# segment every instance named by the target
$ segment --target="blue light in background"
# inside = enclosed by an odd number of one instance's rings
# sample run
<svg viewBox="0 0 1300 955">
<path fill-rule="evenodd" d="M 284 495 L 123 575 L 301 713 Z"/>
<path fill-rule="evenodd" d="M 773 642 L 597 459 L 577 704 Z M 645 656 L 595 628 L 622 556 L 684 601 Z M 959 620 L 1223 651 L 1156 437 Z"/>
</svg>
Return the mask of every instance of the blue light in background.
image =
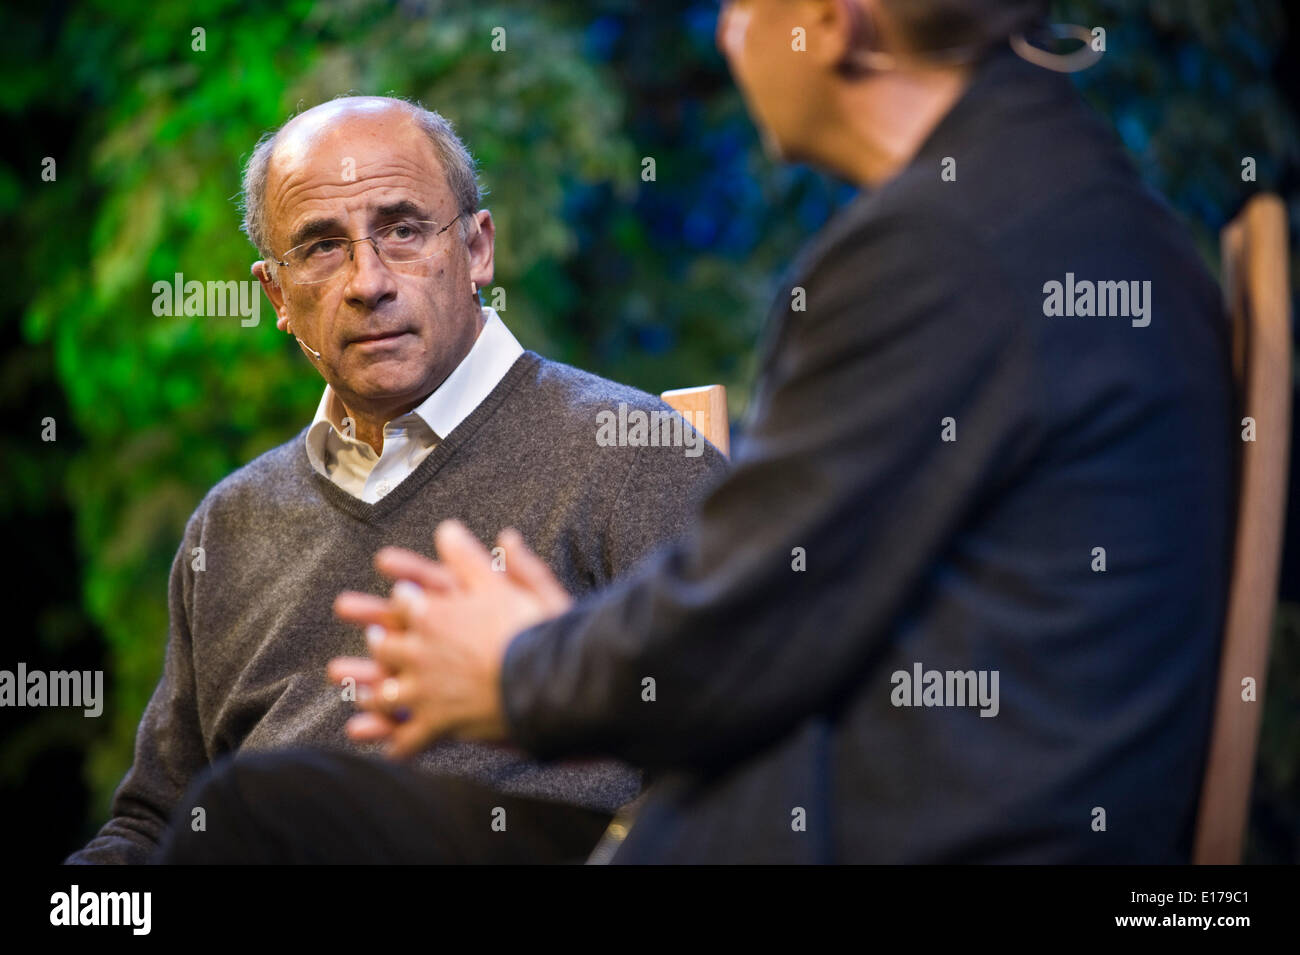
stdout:
<svg viewBox="0 0 1300 955">
<path fill-rule="evenodd" d="M 1122 139 L 1127 147 L 1135 154 L 1141 154 L 1145 152 L 1148 144 L 1148 135 L 1144 125 L 1137 116 L 1130 112 L 1126 112 L 1116 118 L 1116 126 Z"/>
<path fill-rule="evenodd" d="M 636 328 L 634 337 L 637 347 L 644 352 L 651 354 L 666 354 L 674 350 L 676 343 L 676 336 L 666 327 L 662 325 L 643 325 Z"/>
<path fill-rule="evenodd" d="M 610 60 L 616 45 L 623 32 L 623 24 L 619 18 L 611 15 L 597 17 L 587 28 L 583 37 L 583 48 L 587 57 L 602 61 Z"/>
<path fill-rule="evenodd" d="M 694 248 L 701 249 L 712 247 L 717 239 L 719 230 L 715 221 L 709 213 L 697 207 L 689 212 L 684 223 L 684 234 L 686 242 Z"/>
<path fill-rule="evenodd" d="M 714 38 L 718 13 L 718 4 L 701 3 L 693 6 L 686 11 L 683 18 L 688 33 L 694 41 L 707 43 L 712 46 Z"/>
</svg>

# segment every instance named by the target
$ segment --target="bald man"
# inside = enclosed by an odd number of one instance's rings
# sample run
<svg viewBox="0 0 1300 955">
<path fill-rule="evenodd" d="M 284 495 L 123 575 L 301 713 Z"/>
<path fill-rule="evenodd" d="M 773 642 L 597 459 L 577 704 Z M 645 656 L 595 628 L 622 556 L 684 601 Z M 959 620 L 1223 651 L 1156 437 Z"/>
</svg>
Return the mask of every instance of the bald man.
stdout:
<svg viewBox="0 0 1300 955">
<path fill-rule="evenodd" d="M 372 747 L 344 732 L 370 684 L 331 686 L 324 676 L 327 660 L 365 653 L 363 633 L 333 614 L 334 597 L 343 589 L 376 590 L 382 582 L 371 561 L 382 544 L 431 553 L 434 527 L 455 516 L 487 543 L 508 527 L 523 533 L 570 592 L 582 594 L 604 586 L 687 528 L 696 503 L 724 470 L 724 458 L 656 398 L 527 352 L 477 292 L 493 279 L 494 224 L 481 201 L 473 160 L 445 118 L 403 100 L 349 96 L 301 113 L 256 146 L 243 176 L 244 229 L 262 257 L 251 267 L 277 312 L 277 322 L 326 382 L 315 417 L 300 433 L 225 478 L 205 496 L 188 523 L 170 575 L 170 629 L 163 674 L 140 723 L 133 765 L 116 792 L 110 821 L 69 863 L 148 862 L 184 790 L 199 772 L 221 756 L 307 744 L 364 752 Z M 567 857 L 571 840 L 586 845 L 641 787 L 638 771 L 614 760 L 538 764 L 507 746 L 447 741 L 419 754 L 419 768 L 487 788 L 483 817 L 527 798 L 507 839 L 528 840 L 532 855 Z M 659 440 L 600 441 L 601 412 L 646 416 Z M 206 812 L 196 805 L 177 823 L 204 834 Z M 511 573 L 504 549 L 497 549 L 497 571 Z"/>
</svg>

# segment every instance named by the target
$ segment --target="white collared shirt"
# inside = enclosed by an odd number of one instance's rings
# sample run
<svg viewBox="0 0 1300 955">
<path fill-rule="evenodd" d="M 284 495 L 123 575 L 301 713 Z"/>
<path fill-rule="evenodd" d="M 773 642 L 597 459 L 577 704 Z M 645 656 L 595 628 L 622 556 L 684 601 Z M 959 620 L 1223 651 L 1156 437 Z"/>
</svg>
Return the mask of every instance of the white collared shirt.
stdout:
<svg viewBox="0 0 1300 955">
<path fill-rule="evenodd" d="M 385 424 L 382 454 L 377 455 L 367 443 L 343 433 L 340 428 L 346 410 L 328 384 L 306 436 L 307 455 L 314 469 L 342 488 L 367 503 L 376 503 L 410 475 L 427 455 L 478 406 L 499 383 L 524 350 L 491 306 L 482 308 L 485 324 L 469 352 L 445 380 L 419 406 Z"/>
</svg>

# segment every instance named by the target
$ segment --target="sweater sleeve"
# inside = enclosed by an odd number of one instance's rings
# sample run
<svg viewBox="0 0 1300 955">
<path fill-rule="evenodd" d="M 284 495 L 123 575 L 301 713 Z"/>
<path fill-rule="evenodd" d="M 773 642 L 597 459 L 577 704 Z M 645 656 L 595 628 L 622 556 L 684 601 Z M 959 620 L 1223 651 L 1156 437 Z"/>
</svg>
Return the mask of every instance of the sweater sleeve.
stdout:
<svg viewBox="0 0 1300 955">
<path fill-rule="evenodd" d="M 209 764 L 198 717 L 192 652 L 191 609 L 193 576 L 190 569 L 193 549 L 199 545 L 202 522 L 198 512 L 191 518 L 182 543 L 174 559 L 169 582 L 169 636 L 165 654 L 163 674 L 143 714 L 136 736 L 134 762 L 114 794 L 110 819 L 84 848 L 68 857 L 64 864 L 141 864 L 149 862 L 169 822 L 170 815 L 194 777 Z"/>
<path fill-rule="evenodd" d="M 908 221 L 868 231 L 834 250 L 804 275 L 808 312 L 791 314 L 731 472 L 706 500 L 692 533 L 623 580 L 577 604 L 568 614 L 521 633 L 508 647 L 501 688 L 512 738 L 538 757 L 602 753 L 653 769 L 712 765 L 755 751 L 815 712 L 825 712 L 863 679 L 910 600 L 915 599 L 963 520 L 1030 455 L 1039 430 L 1020 409 L 1031 408 L 1025 305 L 961 240 Z"/>
</svg>

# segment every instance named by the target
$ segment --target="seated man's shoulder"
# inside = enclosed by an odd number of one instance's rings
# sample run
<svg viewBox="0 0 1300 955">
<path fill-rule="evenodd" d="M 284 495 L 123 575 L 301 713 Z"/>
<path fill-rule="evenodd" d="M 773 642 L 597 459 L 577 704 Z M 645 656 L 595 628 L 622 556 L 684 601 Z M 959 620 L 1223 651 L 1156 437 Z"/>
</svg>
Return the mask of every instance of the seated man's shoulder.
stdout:
<svg viewBox="0 0 1300 955">
<path fill-rule="evenodd" d="M 607 379 L 590 372 L 556 361 L 539 358 L 530 386 L 560 404 L 571 408 L 576 416 L 593 415 L 600 410 L 612 407 L 616 409 L 619 403 L 643 410 L 657 410 L 668 408 L 659 398 L 633 387 Z"/>
<path fill-rule="evenodd" d="M 683 444 L 688 448 L 687 461 L 702 463 L 707 470 L 719 470 L 725 467 L 725 457 L 700 437 L 698 447 L 693 447 L 690 434 L 683 436 L 682 429 L 665 426 L 666 420 L 677 413 L 659 397 L 641 390 L 559 362 L 541 358 L 537 363 L 528 385 L 537 392 L 537 397 L 561 415 L 566 423 L 563 427 L 573 441 L 585 442 L 593 447 L 607 447 L 609 435 L 622 435 L 628 445 L 651 447 L 666 457 L 675 445 L 680 458 Z M 649 441 L 652 429 L 656 438 L 666 434 L 674 443 L 663 445 L 659 440 Z M 622 432 L 617 431 L 622 421 Z"/>
<path fill-rule="evenodd" d="M 219 481 L 207 492 L 196 510 L 196 514 L 257 503 L 261 506 L 274 506 L 274 492 L 283 491 L 293 486 L 292 478 L 298 467 L 297 455 L 304 455 L 305 428 L 287 441 L 260 454 Z"/>
</svg>

